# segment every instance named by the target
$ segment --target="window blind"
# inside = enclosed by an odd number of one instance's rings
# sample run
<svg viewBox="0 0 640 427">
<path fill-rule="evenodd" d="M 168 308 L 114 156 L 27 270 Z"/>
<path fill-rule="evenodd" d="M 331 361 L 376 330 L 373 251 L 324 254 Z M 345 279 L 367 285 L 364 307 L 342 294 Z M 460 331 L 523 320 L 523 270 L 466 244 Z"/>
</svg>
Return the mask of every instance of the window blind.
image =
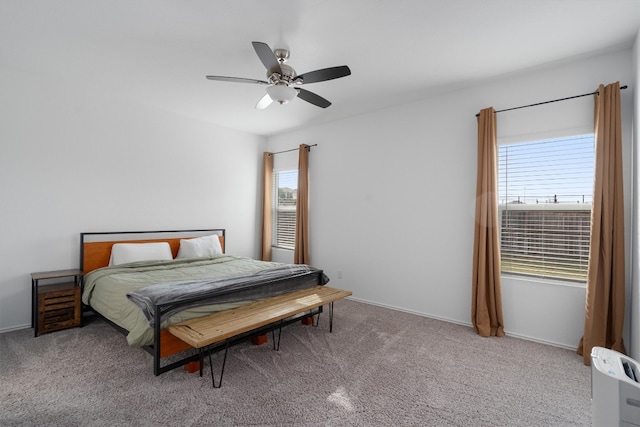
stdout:
<svg viewBox="0 0 640 427">
<path fill-rule="evenodd" d="M 273 174 L 273 184 L 274 194 L 272 199 L 274 203 L 272 211 L 273 217 L 273 222 L 272 245 L 281 248 L 294 250 L 295 244 L 296 214 L 297 192 L 297 183 L 298 171 L 295 170 L 277 172 Z"/>
<path fill-rule="evenodd" d="M 584 282 L 587 276 L 594 172 L 594 138 L 592 134 L 540 141 L 500 145 L 498 156 L 498 185 L 501 262 L 501 272 Z"/>
</svg>

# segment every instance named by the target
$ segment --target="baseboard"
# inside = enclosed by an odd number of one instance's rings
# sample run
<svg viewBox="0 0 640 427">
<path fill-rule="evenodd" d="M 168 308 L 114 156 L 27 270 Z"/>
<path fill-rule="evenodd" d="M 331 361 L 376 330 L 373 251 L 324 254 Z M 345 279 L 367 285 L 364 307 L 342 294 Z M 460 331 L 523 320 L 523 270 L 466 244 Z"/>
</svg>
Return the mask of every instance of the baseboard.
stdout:
<svg viewBox="0 0 640 427">
<path fill-rule="evenodd" d="M 368 304 L 390 309 L 410 314 L 418 315 L 419 316 L 447 322 L 469 327 L 473 327 L 474 326 L 470 323 L 444 317 L 432 315 L 421 312 L 416 311 L 394 306 L 371 301 L 359 298 L 349 297 L 346 299 L 348 299 Z"/>
<path fill-rule="evenodd" d="M 4 328 L 0 329 L 0 334 L 8 332 L 16 331 L 19 330 L 32 328 L 31 327 L 30 323 L 25 325 L 20 325 L 8 328 Z"/>
<path fill-rule="evenodd" d="M 371 301 L 351 296 L 347 298 L 347 299 L 389 309 L 419 316 L 456 324 L 473 328 L 472 322 L 465 322 L 440 316 L 431 315 L 421 312 L 406 309 L 386 304 Z M 576 351 L 578 347 L 573 347 L 563 344 L 551 341 L 543 340 L 520 334 L 510 332 L 505 329 L 505 334 L 512 337 L 534 342 L 542 344 L 574 351 Z"/>
<path fill-rule="evenodd" d="M 505 334 L 509 335 L 509 336 L 530 341 L 555 347 L 562 348 L 567 350 L 576 351 L 577 347 L 568 346 L 568 345 L 555 342 L 551 341 L 544 340 L 514 333 L 508 332 L 510 331 L 505 331 Z"/>
</svg>

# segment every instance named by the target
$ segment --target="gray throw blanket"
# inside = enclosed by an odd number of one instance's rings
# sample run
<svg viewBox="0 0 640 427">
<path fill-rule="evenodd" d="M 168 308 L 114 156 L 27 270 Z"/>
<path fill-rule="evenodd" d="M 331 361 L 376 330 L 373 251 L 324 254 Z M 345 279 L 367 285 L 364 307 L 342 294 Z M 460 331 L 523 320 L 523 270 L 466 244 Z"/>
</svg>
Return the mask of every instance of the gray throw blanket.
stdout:
<svg viewBox="0 0 640 427">
<path fill-rule="evenodd" d="M 172 315 L 184 309 L 216 303 L 224 303 L 260 299 L 328 283 L 329 279 L 321 270 L 305 265 L 286 264 L 277 267 L 252 273 L 243 274 L 211 279 L 203 279 L 155 284 L 127 293 L 127 298 L 140 308 L 153 328 L 155 321 L 154 316 L 155 306 L 161 305 L 161 322 L 167 319 Z"/>
</svg>

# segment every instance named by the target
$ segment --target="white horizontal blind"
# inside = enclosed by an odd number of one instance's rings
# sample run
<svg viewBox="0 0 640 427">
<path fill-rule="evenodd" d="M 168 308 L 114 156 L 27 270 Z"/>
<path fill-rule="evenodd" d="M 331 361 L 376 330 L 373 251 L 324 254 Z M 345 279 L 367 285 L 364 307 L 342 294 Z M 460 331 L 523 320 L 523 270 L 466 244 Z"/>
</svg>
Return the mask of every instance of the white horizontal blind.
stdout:
<svg viewBox="0 0 640 427">
<path fill-rule="evenodd" d="M 296 212 L 297 194 L 297 186 L 298 170 L 290 170 L 278 172 L 273 174 L 273 185 L 274 193 L 272 198 L 274 205 L 272 211 L 273 216 L 272 233 L 272 246 L 293 250 L 295 246 Z"/>
<path fill-rule="evenodd" d="M 594 138 L 592 134 L 532 142 L 503 145 L 499 146 L 498 174 L 501 268 L 503 273 L 517 274 L 585 282 L 587 275 L 594 173 Z"/>
</svg>

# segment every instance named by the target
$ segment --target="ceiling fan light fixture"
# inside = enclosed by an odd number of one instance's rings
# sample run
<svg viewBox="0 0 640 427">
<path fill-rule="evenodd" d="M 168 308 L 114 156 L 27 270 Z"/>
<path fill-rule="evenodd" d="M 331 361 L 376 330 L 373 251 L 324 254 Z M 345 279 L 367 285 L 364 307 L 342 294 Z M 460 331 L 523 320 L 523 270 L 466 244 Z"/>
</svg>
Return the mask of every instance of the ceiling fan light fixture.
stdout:
<svg viewBox="0 0 640 427">
<path fill-rule="evenodd" d="M 294 88 L 289 86 L 285 84 L 275 84 L 275 85 L 267 87 L 266 90 L 269 96 L 272 100 L 281 104 L 285 104 L 291 101 L 297 96 L 297 92 Z"/>
</svg>

